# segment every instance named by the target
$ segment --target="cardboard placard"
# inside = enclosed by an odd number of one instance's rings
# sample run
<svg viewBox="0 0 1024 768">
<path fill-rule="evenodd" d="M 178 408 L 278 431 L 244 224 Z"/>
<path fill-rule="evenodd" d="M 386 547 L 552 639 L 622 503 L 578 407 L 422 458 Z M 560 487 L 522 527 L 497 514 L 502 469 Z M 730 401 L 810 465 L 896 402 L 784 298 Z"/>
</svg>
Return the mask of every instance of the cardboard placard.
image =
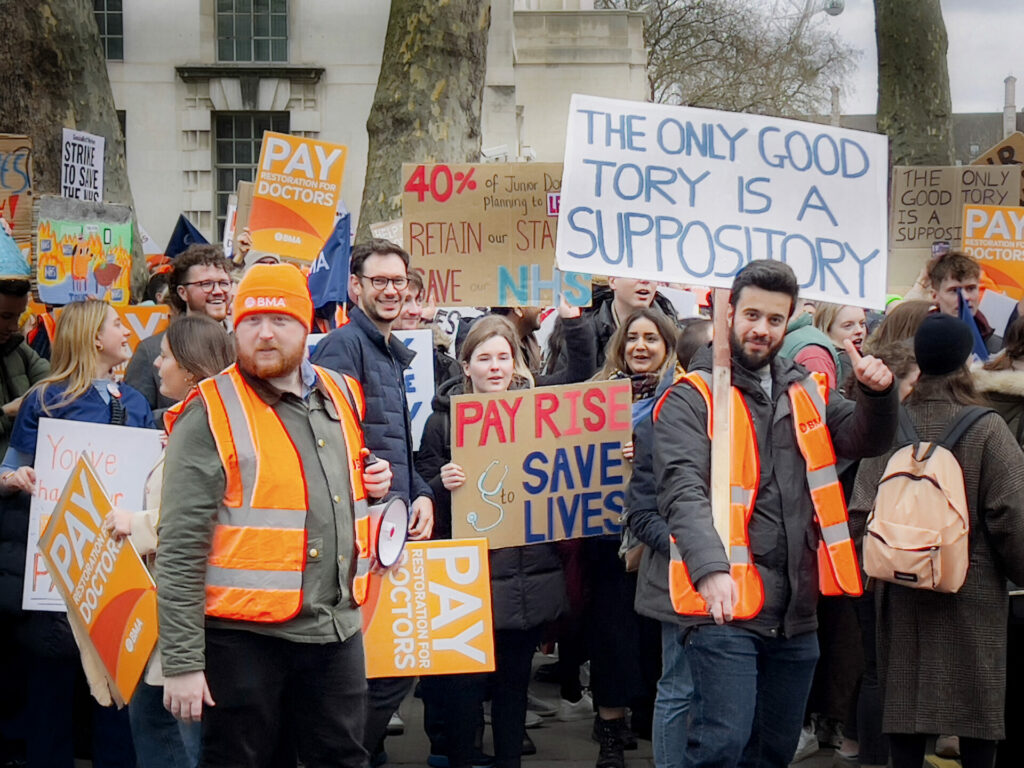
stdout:
<svg viewBox="0 0 1024 768">
<path fill-rule="evenodd" d="M 963 250 L 980 263 L 988 276 L 1009 296 L 1017 300 L 1024 298 L 1024 207 L 1006 206 L 976 206 L 968 205 L 963 208 Z"/>
<path fill-rule="evenodd" d="M 573 95 L 570 106 L 556 252 L 559 268 L 608 275 L 727 288 L 738 271 L 753 259 L 770 258 L 785 261 L 794 269 L 803 297 L 875 308 L 884 306 L 887 259 L 887 215 L 888 141 L 886 136 L 782 118 Z"/>
<path fill-rule="evenodd" d="M 620 451 L 631 438 L 632 386 L 627 379 L 485 394 L 460 395 L 452 398 L 452 461 L 465 469 L 466 483 L 452 493 L 452 533 L 454 537 L 486 536 L 491 549 L 619 532 L 628 469 Z"/>
<path fill-rule="evenodd" d="M 508 164 L 403 164 L 403 241 L 414 268 L 423 273 L 427 299 L 441 306 L 481 305 L 502 307 L 557 304 L 561 292 L 574 307 L 590 304 L 590 275 L 561 272 L 554 267 L 554 249 L 557 232 L 562 166 L 555 163 L 512 163 Z"/>
<path fill-rule="evenodd" d="M 403 228 L 403 223 L 402 219 L 395 219 L 384 222 L 378 222 L 370 225 L 371 234 L 375 238 L 385 239 L 403 248 L 404 248 Z"/>
<path fill-rule="evenodd" d="M 104 137 L 64 128 L 63 132 L 61 170 L 61 196 L 66 198 L 96 202 L 103 202 L 103 181 L 105 141 Z"/>
<path fill-rule="evenodd" d="M 929 249 L 933 241 L 948 241 L 953 248 L 960 248 L 962 244 L 963 205 L 1009 205 L 1017 200 L 1020 186 L 1017 169 L 994 166 L 898 166 L 893 168 L 890 247 L 895 251 L 906 249 Z"/>
<path fill-rule="evenodd" d="M 346 146 L 271 132 L 264 132 L 248 223 L 251 232 L 253 249 L 308 263 L 316 259 L 332 231 L 341 196 L 341 187 L 347 152 Z"/>
<path fill-rule="evenodd" d="M 132 305 L 130 306 L 116 308 L 124 326 L 131 331 L 128 341 L 133 353 L 141 341 L 160 333 L 168 327 L 170 320 L 170 308 L 166 306 L 142 306 Z"/>
<path fill-rule="evenodd" d="M 404 373 L 405 390 L 407 402 L 410 413 L 413 450 L 418 452 L 424 427 L 432 409 L 432 401 L 435 389 L 433 358 L 433 332 L 428 329 L 411 331 L 392 331 L 398 339 L 417 355 Z"/>
<path fill-rule="evenodd" d="M 489 566 L 486 541 L 478 539 L 408 542 L 398 564 L 382 574 L 371 573 L 368 599 L 362 609 L 367 678 L 485 672 L 495 669 Z"/>
<path fill-rule="evenodd" d="M 129 304 L 133 229 L 130 207 L 121 205 L 89 202 L 45 196 L 39 200 L 39 215 L 36 235 L 37 282 L 40 301 L 53 305 L 61 305 L 91 297 L 103 299 L 115 306 L 123 306 Z"/>
<path fill-rule="evenodd" d="M 130 510 L 142 510 L 146 478 L 162 454 L 161 433 L 157 430 L 41 418 L 39 424 L 35 463 L 37 489 L 31 500 L 26 553 L 26 563 L 22 606 L 24 610 L 65 611 L 64 601 L 55 593 L 51 579 L 36 545 L 45 526 L 59 501 L 61 490 L 67 485 L 79 456 L 86 454 L 115 505 Z"/>
<path fill-rule="evenodd" d="M 970 164 L 975 165 L 1018 165 L 1022 171 L 1020 180 L 1021 185 L 1020 204 L 1024 207 L 1024 164 L 1024 133 L 1017 131 L 991 147 Z"/>
<path fill-rule="evenodd" d="M 129 701 L 155 646 L 158 636 L 156 587 L 141 559 L 126 538 L 118 542 L 103 527 L 103 521 L 113 507 L 87 457 L 83 454 L 78 459 L 42 536 L 39 541 L 39 548 L 50 572 L 56 576 L 54 583 L 69 611 L 69 617 L 82 628 L 123 704 Z"/>
<path fill-rule="evenodd" d="M 12 227 L 12 233 L 17 240 L 32 236 L 33 201 L 32 168 L 31 154 L 32 150 L 32 139 L 27 136 L 8 134 L 0 134 L 0 216 Z"/>
<path fill-rule="evenodd" d="M 224 231 L 222 241 L 222 248 L 226 258 L 232 259 L 233 255 L 233 246 L 237 215 L 238 199 L 237 194 L 233 193 L 228 196 Z"/>
</svg>

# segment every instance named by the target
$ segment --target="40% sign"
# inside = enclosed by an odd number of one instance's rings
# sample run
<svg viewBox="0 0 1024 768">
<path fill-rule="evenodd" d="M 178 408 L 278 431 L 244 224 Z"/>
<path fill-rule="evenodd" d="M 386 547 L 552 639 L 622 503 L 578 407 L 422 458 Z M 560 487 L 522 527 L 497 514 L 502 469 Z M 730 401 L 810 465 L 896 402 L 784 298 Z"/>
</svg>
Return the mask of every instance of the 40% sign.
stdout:
<svg viewBox="0 0 1024 768">
<path fill-rule="evenodd" d="M 403 188 L 405 192 L 416 194 L 419 202 L 423 202 L 428 193 L 436 203 L 444 203 L 454 195 L 462 194 L 468 188 L 471 192 L 477 188 L 477 184 L 473 177 L 476 168 L 469 168 L 467 172 L 459 171 L 453 173 L 448 165 L 441 164 L 433 166 L 428 178 L 425 165 L 418 165 Z"/>
</svg>

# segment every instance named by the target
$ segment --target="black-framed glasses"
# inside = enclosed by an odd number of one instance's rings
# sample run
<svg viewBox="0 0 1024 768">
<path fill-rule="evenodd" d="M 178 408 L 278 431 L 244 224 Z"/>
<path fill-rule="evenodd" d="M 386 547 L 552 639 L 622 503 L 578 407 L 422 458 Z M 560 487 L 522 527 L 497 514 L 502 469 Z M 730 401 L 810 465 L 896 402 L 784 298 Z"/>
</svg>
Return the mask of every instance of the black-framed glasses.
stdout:
<svg viewBox="0 0 1024 768">
<path fill-rule="evenodd" d="M 204 280 L 200 281 L 182 283 L 179 285 L 188 286 L 198 286 L 204 293 L 210 293 L 216 288 L 227 293 L 231 288 L 233 283 L 229 280 Z"/>
<path fill-rule="evenodd" d="M 368 280 L 375 289 L 380 290 L 385 290 L 389 283 L 393 285 L 396 290 L 402 290 L 406 288 L 409 282 L 408 276 L 390 278 L 382 276 L 368 276 L 360 274 L 359 277 Z"/>
</svg>

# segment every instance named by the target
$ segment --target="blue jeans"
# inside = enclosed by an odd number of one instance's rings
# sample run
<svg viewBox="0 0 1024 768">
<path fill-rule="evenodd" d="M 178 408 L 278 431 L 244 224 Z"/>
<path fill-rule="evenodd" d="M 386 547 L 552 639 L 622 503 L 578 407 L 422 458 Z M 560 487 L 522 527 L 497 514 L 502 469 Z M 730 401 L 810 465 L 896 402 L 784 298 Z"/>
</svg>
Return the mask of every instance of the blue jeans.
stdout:
<svg viewBox="0 0 1024 768">
<path fill-rule="evenodd" d="M 178 721 L 163 706 L 163 686 L 152 686 L 140 681 L 128 706 L 132 735 L 140 768 L 194 768 L 198 765 L 201 745 L 201 724 Z"/>
<path fill-rule="evenodd" d="M 655 768 L 682 768 L 687 740 L 687 719 L 693 694 L 693 682 L 683 645 L 680 641 L 680 628 L 676 622 L 661 622 L 662 651 L 662 673 L 658 682 L 654 710 L 652 742 Z"/>
<path fill-rule="evenodd" d="M 731 625 L 703 625 L 690 629 L 685 636 L 685 648 L 694 683 L 685 766 L 691 768 L 787 768 L 796 748 L 819 651 L 816 632 L 807 632 L 792 638 L 768 638 Z"/>
</svg>

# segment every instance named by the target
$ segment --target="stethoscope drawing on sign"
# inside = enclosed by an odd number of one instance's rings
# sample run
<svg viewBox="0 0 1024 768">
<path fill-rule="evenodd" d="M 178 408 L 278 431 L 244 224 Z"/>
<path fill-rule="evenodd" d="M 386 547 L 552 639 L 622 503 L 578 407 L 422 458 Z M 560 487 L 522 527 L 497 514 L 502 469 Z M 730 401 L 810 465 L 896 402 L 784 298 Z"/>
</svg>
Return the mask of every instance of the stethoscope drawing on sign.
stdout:
<svg viewBox="0 0 1024 768">
<path fill-rule="evenodd" d="M 498 511 L 498 517 L 493 523 L 485 527 L 481 527 L 476 524 L 479 519 L 478 513 L 474 511 L 467 514 L 467 522 L 478 532 L 486 532 L 496 527 L 503 521 L 504 513 L 503 506 L 492 500 L 497 495 L 500 499 L 503 488 L 503 483 L 509 472 L 509 468 L 506 464 L 503 474 L 492 490 L 488 490 L 485 486 L 490 470 L 501 462 L 493 460 L 481 474 L 478 479 L 477 487 L 482 501 Z"/>
</svg>

